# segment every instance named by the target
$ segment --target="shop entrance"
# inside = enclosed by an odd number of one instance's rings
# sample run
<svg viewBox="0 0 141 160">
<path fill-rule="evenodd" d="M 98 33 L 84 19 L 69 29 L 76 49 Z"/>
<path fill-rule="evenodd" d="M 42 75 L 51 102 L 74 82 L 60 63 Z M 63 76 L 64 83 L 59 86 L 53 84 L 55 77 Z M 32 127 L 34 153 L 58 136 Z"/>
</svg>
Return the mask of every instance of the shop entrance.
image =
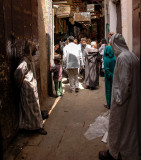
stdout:
<svg viewBox="0 0 141 160">
<path fill-rule="evenodd" d="M 58 44 L 62 39 L 66 40 L 66 37 L 71 35 L 75 37 L 79 43 L 82 37 L 83 39 L 84 37 L 93 41 L 94 40 L 100 42 L 101 39 L 104 38 L 104 1 L 102 0 L 87 0 L 89 1 L 83 0 L 72 0 L 62 1 L 54 0 L 53 5 L 54 3 L 55 8 L 54 23 L 55 21 L 54 38 L 55 44 Z"/>
</svg>

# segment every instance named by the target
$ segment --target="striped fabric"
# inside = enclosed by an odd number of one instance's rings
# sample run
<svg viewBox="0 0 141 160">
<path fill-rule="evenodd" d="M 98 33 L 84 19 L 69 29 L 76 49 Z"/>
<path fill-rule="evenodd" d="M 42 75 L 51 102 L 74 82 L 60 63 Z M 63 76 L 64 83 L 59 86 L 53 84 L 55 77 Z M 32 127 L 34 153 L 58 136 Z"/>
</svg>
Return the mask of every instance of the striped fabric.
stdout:
<svg viewBox="0 0 141 160">
<path fill-rule="evenodd" d="M 15 76 L 15 80 L 17 85 L 20 89 L 20 111 L 19 124 L 19 128 L 24 129 L 30 130 L 34 130 L 39 129 L 43 127 L 41 114 L 39 101 L 37 87 L 37 82 L 35 78 L 36 76 L 34 70 L 33 64 L 32 63 L 28 58 L 24 58 L 19 65 L 16 70 L 14 76 Z"/>
</svg>

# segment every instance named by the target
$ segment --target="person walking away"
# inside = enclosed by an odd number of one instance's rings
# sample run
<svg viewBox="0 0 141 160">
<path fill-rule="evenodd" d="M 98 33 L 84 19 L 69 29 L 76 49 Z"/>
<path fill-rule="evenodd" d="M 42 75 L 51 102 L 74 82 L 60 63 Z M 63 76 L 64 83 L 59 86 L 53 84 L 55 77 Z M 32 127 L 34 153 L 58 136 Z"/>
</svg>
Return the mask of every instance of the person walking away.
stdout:
<svg viewBox="0 0 141 160">
<path fill-rule="evenodd" d="M 107 46 L 105 47 L 104 56 L 104 62 L 105 78 L 105 89 L 106 97 L 107 105 L 104 106 L 109 109 L 110 109 L 111 105 L 111 98 L 112 88 L 113 76 L 116 60 L 116 58 L 113 51 L 111 46 Z"/>
<path fill-rule="evenodd" d="M 141 108 L 140 94 L 141 90 L 140 69 L 140 65 L 139 60 L 134 53 L 130 52 L 125 41 L 124 37 L 120 34 L 114 34 L 111 38 L 111 46 L 116 57 L 117 57 L 116 62 L 113 79 L 112 93 L 111 104 L 110 116 L 109 125 L 109 151 L 103 151 L 99 153 L 99 158 L 102 160 L 113 160 L 118 159 L 119 155 L 122 159 L 123 160 L 140 160 L 139 155 L 141 152 Z"/>
<path fill-rule="evenodd" d="M 86 59 L 85 68 L 85 83 L 87 90 L 88 88 L 92 89 L 96 89 L 96 88 L 99 84 L 99 80 L 98 65 L 98 57 L 99 51 L 98 53 L 97 45 L 95 41 L 94 41 L 92 42 L 91 43 L 91 48 L 86 48 L 85 53 L 86 51 L 85 61 Z"/>
<path fill-rule="evenodd" d="M 79 90 L 78 72 L 78 69 L 83 66 L 82 55 L 81 50 L 80 52 L 80 47 L 74 43 L 74 38 L 75 37 L 71 36 L 69 38 L 69 44 L 65 47 L 63 55 L 63 60 L 66 65 L 68 75 L 69 79 L 70 87 L 71 92 L 78 92 Z"/>
<path fill-rule="evenodd" d="M 55 58 L 54 61 L 55 65 L 53 68 L 51 65 L 50 71 L 54 73 L 53 77 L 54 81 L 55 89 L 56 93 L 56 97 L 62 96 L 63 92 L 62 85 L 62 66 L 60 64 L 60 59 L 59 58 Z"/>
<path fill-rule="evenodd" d="M 100 69 L 100 74 L 103 78 L 104 74 L 104 57 L 103 59 L 105 47 L 107 44 L 107 43 L 106 39 L 102 39 L 101 41 L 101 45 L 99 49 L 99 52 L 101 56 L 101 60 Z"/>
<path fill-rule="evenodd" d="M 34 43 L 30 41 L 26 41 L 25 44 L 25 55 L 21 60 L 14 74 L 15 80 L 15 81 L 20 92 L 20 109 L 19 124 L 19 128 L 26 131 L 32 131 L 41 134 L 46 135 L 47 133 L 43 128 L 43 124 L 40 107 L 38 93 L 37 86 L 36 75 L 34 66 L 33 57 L 36 53 L 37 50 L 36 47 L 35 43 Z"/>
</svg>

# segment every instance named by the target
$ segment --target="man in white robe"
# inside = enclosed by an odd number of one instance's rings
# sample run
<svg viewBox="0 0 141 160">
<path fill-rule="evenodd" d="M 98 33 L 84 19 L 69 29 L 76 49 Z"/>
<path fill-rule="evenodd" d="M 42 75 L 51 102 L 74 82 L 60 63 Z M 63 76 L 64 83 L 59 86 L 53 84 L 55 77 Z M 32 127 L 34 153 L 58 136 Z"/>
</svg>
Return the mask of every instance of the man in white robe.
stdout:
<svg viewBox="0 0 141 160">
<path fill-rule="evenodd" d="M 66 65 L 66 67 L 69 79 L 70 87 L 71 92 L 78 92 L 79 90 L 79 85 L 78 74 L 78 70 L 82 65 L 83 67 L 82 54 L 79 46 L 74 43 L 74 38 L 75 37 L 71 36 L 69 38 L 69 44 L 64 48 L 63 53 L 63 60 Z"/>
</svg>

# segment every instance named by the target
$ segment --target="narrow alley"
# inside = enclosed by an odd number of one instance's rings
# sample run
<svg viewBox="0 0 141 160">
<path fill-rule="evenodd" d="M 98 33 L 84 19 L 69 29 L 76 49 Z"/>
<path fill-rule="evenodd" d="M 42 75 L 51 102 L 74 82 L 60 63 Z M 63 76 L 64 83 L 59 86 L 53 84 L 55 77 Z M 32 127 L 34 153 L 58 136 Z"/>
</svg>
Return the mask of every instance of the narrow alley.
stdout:
<svg viewBox="0 0 141 160">
<path fill-rule="evenodd" d="M 141 160 L 141 56 L 141 0 L 0 0 L 0 160 Z"/>
<path fill-rule="evenodd" d="M 84 135 L 88 128 L 90 124 L 94 122 L 97 117 L 107 111 L 104 107 L 105 101 L 104 78 L 100 78 L 100 85 L 99 89 L 95 90 L 88 90 L 83 88 L 82 83 L 80 83 L 81 89 L 79 93 L 72 94 L 68 92 L 69 90 L 69 84 L 64 84 L 64 88 L 66 92 L 62 98 L 56 99 L 58 102 L 55 107 L 52 111 L 50 115 L 49 119 L 46 120 L 45 124 L 45 128 L 48 132 L 48 135 L 46 136 L 37 135 L 29 136 L 20 135 L 20 136 L 14 146 L 10 146 L 10 150 L 7 154 L 6 160 L 19 160 L 23 159 L 30 160 L 90 160 L 95 159 L 93 160 L 98 160 L 98 154 L 101 149 L 105 150 L 107 145 L 103 142 L 101 142 L 102 137 L 89 141 Z"/>
</svg>

